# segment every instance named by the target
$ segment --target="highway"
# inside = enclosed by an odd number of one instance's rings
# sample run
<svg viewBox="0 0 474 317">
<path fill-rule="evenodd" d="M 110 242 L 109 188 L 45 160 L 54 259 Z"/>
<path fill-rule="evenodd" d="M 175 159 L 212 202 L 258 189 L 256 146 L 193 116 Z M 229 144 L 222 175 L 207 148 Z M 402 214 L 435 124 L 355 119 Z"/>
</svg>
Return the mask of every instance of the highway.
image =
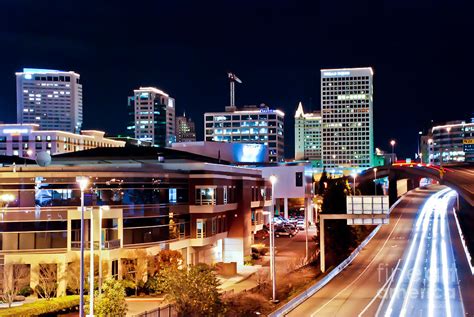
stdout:
<svg viewBox="0 0 474 317">
<path fill-rule="evenodd" d="M 288 314 L 290 316 L 397 316 L 457 316 L 464 315 L 461 297 L 455 269 L 449 271 L 448 277 L 442 267 L 450 268 L 454 267 L 454 255 L 450 240 L 446 210 L 450 198 L 446 197 L 449 190 L 441 186 L 434 186 L 429 189 L 417 189 L 405 195 L 391 213 L 389 224 L 383 226 L 370 242 L 355 259 L 352 264 L 337 276 L 327 285 Z M 452 293 L 446 295 L 446 288 Z M 410 297 L 406 291 L 410 289 Z M 411 271 L 414 266 L 417 271 Z"/>
</svg>

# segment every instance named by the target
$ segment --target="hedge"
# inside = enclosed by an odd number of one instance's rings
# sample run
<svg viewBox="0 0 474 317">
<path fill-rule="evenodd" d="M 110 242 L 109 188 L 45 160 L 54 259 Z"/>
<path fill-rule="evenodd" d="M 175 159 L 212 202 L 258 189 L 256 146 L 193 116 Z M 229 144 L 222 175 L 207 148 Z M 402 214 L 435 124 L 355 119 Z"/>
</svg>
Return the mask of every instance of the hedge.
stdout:
<svg viewBox="0 0 474 317">
<path fill-rule="evenodd" d="M 64 309 L 69 309 L 79 305 L 80 299 L 78 295 L 72 295 L 68 296 L 64 296 L 56 298 L 53 298 L 49 300 L 41 299 L 34 302 L 15 307 L 3 309 L 0 309 L 0 316 L 37 316 L 42 314 L 53 313 L 58 312 Z"/>
</svg>

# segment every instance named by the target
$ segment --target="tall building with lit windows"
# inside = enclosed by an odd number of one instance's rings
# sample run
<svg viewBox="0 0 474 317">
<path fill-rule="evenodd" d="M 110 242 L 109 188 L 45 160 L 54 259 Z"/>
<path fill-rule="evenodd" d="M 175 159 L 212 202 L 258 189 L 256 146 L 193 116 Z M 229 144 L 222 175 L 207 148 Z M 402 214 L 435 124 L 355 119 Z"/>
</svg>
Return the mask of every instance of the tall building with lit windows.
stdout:
<svg viewBox="0 0 474 317">
<path fill-rule="evenodd" d="M 80 75 L 71 71 L 65 71 L 44 69 L 28 68 L 24 68 L 22 72 L 16 72 L 17 102 L 17 122 L 20 124 L 38 124 L 41 130 L 58 130 L 73 133 L 79 133 L 81 129 L 83 121 L 83 113 L 82 86 L 79 81 Z"/>
<path fill-rule="evenodd" d="M 321 69 L 321 104 L 322 126 L 322 161 L 323 167 L 340 171 L 371 167 L 373 163 L 374 146 L 373 121 L 373 68 Z"/>
<path fill-rule="evenodd" d="M 205 141 L 211 141 L 241 143 L 251 143 L 267 145 L 268 151 L 268 157 L 270 162 L 284 161 L 284 115 L 283 111 L 271 109 L 268 106 L 262 105 L 260 106 L 246 106 L 240 110 L 221 112 L 204 113 L 204 120 L 205 124 L 204 131 Z"/>
<path fill-rule="evenodd" d="M 180 116 L 176 117 L 176 142 L 196 142 L 195 124 L 188 116 L 187 118 L 185 113 L 183 113 L 183 116 Z"/>
<path fill-rule="evenodd" d="M 169 147 L 176 141 L 175 126 L 175 100 L 163 91 L 153 87 L 141 87 L 138 89 L 134 90 L 134 95 L 128 98 L 128 106 L 130 119 L 130 123 L 127 128 L 129 136 L 133 137 L 141 141 L 151 142 L 154 146 L 165 147 Z"/>
<path fill-rule="evenodd" d="M 315 162 L 314 166 L 319 167 L 321 166 L 321 126 L 322 122 L 321 113 L 317 111 L 309 113 L 304 113 L 302 104 L 300 101 L 295 116 L 295 160 L 309 160 Z"/>
</svg>

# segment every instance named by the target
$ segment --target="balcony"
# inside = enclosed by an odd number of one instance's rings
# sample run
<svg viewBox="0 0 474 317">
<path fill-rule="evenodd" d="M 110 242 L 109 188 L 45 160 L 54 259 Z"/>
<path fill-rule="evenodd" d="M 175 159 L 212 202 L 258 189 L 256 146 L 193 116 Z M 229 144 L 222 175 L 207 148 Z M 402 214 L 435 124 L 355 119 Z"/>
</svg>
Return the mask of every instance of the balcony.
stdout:
<svg viewBox="0 0 474 317">
<path fill-rule="evenodd" d="M 237 209 L 238 204 L 236 203 L 229 203 L 231 204 L 213 205 L 190 205 L 189 208 L 190 213 L 216 213 L 228 211 Z"/>
<path fill-rule="evenodd" d="M 121 244 L 121 240 L 119 239 L 114 239 L 116 240 L 104 241 L 102 243 L 102 250 L 110 250 L 120 248 Z M 71 241 L 71 249 L 74 250 L 80 250 L 80 241 Z M 90 248 L 90 241 L 85 241 L 84 244 L 84 249 L 89 250 Z M 95 242 L 94 243 L 94 250 L 99 250 L 99 242 L 97 241 Z"/>
</svg>

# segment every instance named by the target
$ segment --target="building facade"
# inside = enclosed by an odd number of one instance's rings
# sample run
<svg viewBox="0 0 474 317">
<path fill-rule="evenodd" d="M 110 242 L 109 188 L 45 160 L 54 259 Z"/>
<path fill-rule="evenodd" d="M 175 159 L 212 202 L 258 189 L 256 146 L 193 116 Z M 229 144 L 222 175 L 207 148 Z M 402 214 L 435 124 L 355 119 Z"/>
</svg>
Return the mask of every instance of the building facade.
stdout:
<svg viewBox="0 0 474 317">
<path fill-rule="evenodd" d="M 433 127 L 431 131 L 433 143 L 433 163 L 438 164 L 445 163 L 474 162 L 474 156 L 473 146 L 474 142 L 474 123 L 467 123 L 464 121 L 453 121 L 446 124 Z"/>
<path fill-rule="evenodd" d="M 147 259 L 143 254 L 152 256 L 163 250 L 175 250 L 181 252 L 185 264 L 229 262 L 236 262 L 238 269 L 244 265 L 244 257 L 250 255 L 253 233 L 263 227 L 263 210 L 271 208 L 271 185 L 263 179 L 260 171 L 256 170 L 206 162 L 202 157 L 168 149 L 140 147 L 132 150 L 127 148 L 113 149 L 102 148 L 58 156 L 53 165 L 47 167 L 27 166 L 14 173 L 11 166 L 0 168 L 0 177 L 8 186 L 0 186 L 1 207 L 4 212 L 0 222 L 0 263 L 26 265 L 30 271 L 28 283 L 34 290 L 39 278 L 38 268 L 42 265 L 52 265 L 58 277 L 58 295 L 64 294 L 67 287 L 67 276 L 69 266 L 79 259 L 81 191 L 77 183 L 77 177 L 87 177 L 89 182 L 84 192 L 86 246 L 90 244 L 90 230 L 94 230 L 94 243 L 103 246 L 101 255 L 108 276 L 115 276 L 120 279 L 127 273 L 127 262 L 146 263 Z"/>
<path fill-rule="evenodd" d="M 134 96 L 128 98 L 128 106 L 130 119 L 130 123 L 127 129 L 130 136 L 142 141 L 149 141 L 155 146 L 164 147 L 168 147 L 176 141 L 175 116 L 175 100 L 163 91 L 153 87 L 141 87 L 138 89 L 134 90 Z"/>
<path fill-rule="evenodd" d="M 53 131 L 40 130 L 40 126 L 36 124 L 0 124 L 0 155 L 15 156 L 34 159 L 38 152 L 46 152 L 53 155 L 85 150 L 100 147 L 121 147 L 125 146 L 125 142 L 111 139 L 104 137 L 105 132 L 93 130 L 82 130 L 81 134 L 77 134 L 61 131 L 51 130 Z"/>
<path fill-rule="evenodd" d="M 321 128 L 322 120 L 320 112 L 304 113 L 303 107 L 300 101 L 295 116 L 295 160 L 310 160 L 316 163 L 312 165 L 316 167 L 321 167 L 321 161 L 322 151 L 321 146 L 322 142 L 321 135 Z"/>
<path fill-rule="evenodd" d="M 205 141 L 231 142 L 240 143 L 254 143 L 267 145 L 268 149 L 268 157 L 270 162 L 284 161 L 284 113 L 279 110 L 270 109 L 269 107 L 263 105 L 259 107 L 255 106 L 244 107 L 243 109 L 234 111 L 205 113 L 204 118 L 205 125 L 204 129 Z"/>
<path fill-rule="evenodd" d="M 373 165 L 374 144 L 373 127 L 373 68 L 345 68 L 343 69 L 321 69 L 321 104 L 322 126 L 322 166 L 329 169 L 351 169 L 366 168 Z"/>
<path fill-rule="evenodd" d="M 176 142 L 195 142 L 196 140 L 195 124 L 188 116 L 187 118 L 184 112 L 183 116 L 177 116 L 176 119 Z"/>
<path fill-rule="evenodd" d="M 17 123 L 22 124 L 38 124 L 41 130 L 58 130 L 73 133 L 79 133 L 82 127 L 83 119 L 83 111 L 82 86 L 79 81 L 80 75 L 71 71 L 65 71 L 42 69 L 24 68 L 22 72 L 16 72 L 16 79 L 17 101 Z"/>
</svg>

